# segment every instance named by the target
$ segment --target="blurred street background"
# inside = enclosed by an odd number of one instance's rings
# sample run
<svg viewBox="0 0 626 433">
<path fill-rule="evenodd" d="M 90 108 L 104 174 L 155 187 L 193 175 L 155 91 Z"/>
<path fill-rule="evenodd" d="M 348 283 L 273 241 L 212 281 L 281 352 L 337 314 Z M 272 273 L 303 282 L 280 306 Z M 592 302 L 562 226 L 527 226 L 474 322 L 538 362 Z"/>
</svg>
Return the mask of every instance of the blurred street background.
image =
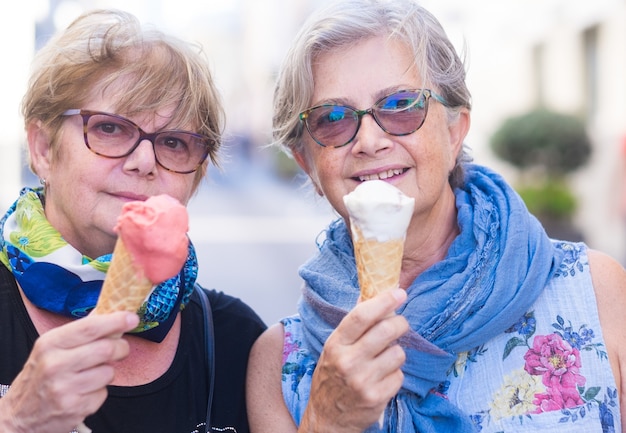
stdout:
<svg viewBox="0 0 626 433">
<path fill-rule="evenodd" d="M 297 269 L 316 249 L 315 239 L 334 216 L 326 203 L 313 194 L 292 161 L 267 146 L 271 141 L 271 100 L 275 75 L 288 45 L 309 12 L 330 0 L 27 0 L 23 2 L 7 2 L 0 7 L 4 21 L 0 29 L 0 50 L 4 63 L 0 87 L 0 165 L 3 175 L 0 190 L 1 213 L 14 201 L 22 185 L 37 185 L 23 156 L 24 134 L 19 109 L 34 52 L 59 28 L 63 28 L 84 10 L 110 6 L 131 11 L 143 22 L 202 45 L 210 62 L 227 111 L 226 138 L 221 171 L 213 168 L 190 205 L 191 237 L 200 257 L 200 283 L 239 297 L 252 306 L 269 324 L 295 311 L 301 285 Z M 438 17 L 459 51 L 465 53 L 469 86 L 473 96 L 472 128 L 466 141 L 476 161 L 499 170 L 515 187 L 544 174 L 540 168 L 496 154 L 490 144 L 506 120 L 542 108 L 576 118 L 584 126 L 590 145 L 590 154 L 577 166 L 571 166 L 557 179 L 576 203 L 558 209 L 566 217 L 554 223 L 557 230 L 569 227 L 563 236 L 580 239 L 626 263 L 626 2 L 621 0 L 425 0 L 420 2 Z M 565 158 L 574 151 L 566 147 L 552 153 L 546 167 L 556 167 L 554 159 Z M 561 202 L 553 195 L 547 200 L 553 205 Z"/>
</svg>

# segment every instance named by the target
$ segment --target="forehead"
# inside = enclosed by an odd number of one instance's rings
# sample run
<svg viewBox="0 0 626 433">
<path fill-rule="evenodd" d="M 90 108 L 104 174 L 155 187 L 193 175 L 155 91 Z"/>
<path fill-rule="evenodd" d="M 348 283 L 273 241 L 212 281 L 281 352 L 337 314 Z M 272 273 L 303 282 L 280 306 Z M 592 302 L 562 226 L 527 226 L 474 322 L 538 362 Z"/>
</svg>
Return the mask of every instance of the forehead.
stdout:
<svg viewBox="0 0 626 433">
<path fill-rule="evenodd" d="M 412 51 L 403 43 L 397 40 L 379 36 L 360 41 L 352 45 L 319 54 L 316 59 L 313 66 L 314 90 L 311 105 L 330 100 L 342 101 L 362 107 L 370 105 L 381 97 L 395 89 L 404 88 L 421 88 L 421 78 L 413 60 Z"/>
<path fill-rule="evenodd" d="M 148 110 L 138 101 L 134 104 L 127 99 L 124 94 L 127 88 L 127 83 L 117 80 L 109 84 L 97 83 L 93 86 L 84 99 L 81 107 L 76 107 L 95 111 L 99 111 L 119 115 L 127 118 L 148 131 L 172 127 L 181 128 L 183 129 L 189 125 L 179 125 L 180 122 L 175 118 L 177 107 L 173 104 L 157 106 L 151 106 Z"/>
</svg>

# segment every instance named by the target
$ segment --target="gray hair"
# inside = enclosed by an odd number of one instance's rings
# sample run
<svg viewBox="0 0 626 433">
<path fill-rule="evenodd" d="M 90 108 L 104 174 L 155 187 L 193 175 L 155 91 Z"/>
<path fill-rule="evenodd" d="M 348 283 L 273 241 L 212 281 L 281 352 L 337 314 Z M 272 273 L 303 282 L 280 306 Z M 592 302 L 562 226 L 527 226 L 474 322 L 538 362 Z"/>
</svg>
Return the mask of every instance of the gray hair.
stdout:
<svg viewBox="0 0 626 433">
<path fill-rule="evenodd" d="M 302 138 L 304 129 L 298 115 L 310 106 L 315 84 L 313 79 L 312 66 L 319 55 L 354 44 L 361 40 L 379 36 L 386 36 L 406 44 L 413 52 L 416 65 L 424 81 L 424 85 L 438 92 L 447 102 L 448 121 L 452 122 L 458 115 L 461 108 L 471 109 L 471 96 L 465 82 L 466 73 L 463 63 L 438 20 L 429 12 L 412 0 L 347 0 L 334 2 L 310 16 L 297 35 L 281 67 L 274 92 L 273 129 L 274 142 L 281 146 L 288 154 L 295 152 L 306 156 Z M 470 159 L 465 146 L 457 158 L 456 166 L 450 176 L 450 182 L 453 187 L 461 185 L 463 178 L 462 163 Z"/>
</svg>

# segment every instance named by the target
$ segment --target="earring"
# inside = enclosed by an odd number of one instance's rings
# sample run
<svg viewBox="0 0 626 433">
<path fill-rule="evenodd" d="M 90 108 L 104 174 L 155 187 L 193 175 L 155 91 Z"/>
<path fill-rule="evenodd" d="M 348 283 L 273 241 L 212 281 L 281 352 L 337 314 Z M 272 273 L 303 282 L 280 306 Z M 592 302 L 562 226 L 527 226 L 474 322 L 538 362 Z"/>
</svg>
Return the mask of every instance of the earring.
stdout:
<svg viewBox="0 0 626 433">
<path fill-rule="evenodd" d="M 40 185 L 44 186 L 45 188 L 46 182 L 45 178 L 40 178 L 39 181 Z"/>
</svg>

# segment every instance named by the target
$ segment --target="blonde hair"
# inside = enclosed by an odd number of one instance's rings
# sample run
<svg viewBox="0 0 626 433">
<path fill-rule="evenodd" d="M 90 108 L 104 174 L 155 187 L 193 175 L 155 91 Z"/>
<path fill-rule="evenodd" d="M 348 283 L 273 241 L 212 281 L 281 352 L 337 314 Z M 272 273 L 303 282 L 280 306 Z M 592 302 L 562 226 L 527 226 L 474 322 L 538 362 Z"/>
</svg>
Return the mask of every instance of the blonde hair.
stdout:
<svg viewBox="0 0 626 433">
<path fill-rule="evenodd" d="M 209 160 L 217 166 L 224 120 L 224 114 L 220 96 L 215 86 L 207 61 L 200 48 L 154 29 L 142 28 L 136 17 L 128 12 L 113 10 L 94 10 L 81 15 L 62 32 L 53 37 L 36 55 L 27 91 L 22 102 L 22 112 L 26 126 L 35 121 L 40 121 L 51 133 L 53 152 L 55 147 L 56 136 L 64 119 L 61 115 L 68 109 L 83 108 L 83 104 L 94 88 L 105 90 L 112 85 L 121 86 L 115 108 L 116 113 L 128 116 L 140 113 L 155 113 L 163 107 L 175 107 L 170 123 L 174 125 L 192 125 L 196 132 L 211 137 L 216 143 L 210 150 L 208 159 L 196 173 L 194 191 L 206 173 Z"/>
</svg>

